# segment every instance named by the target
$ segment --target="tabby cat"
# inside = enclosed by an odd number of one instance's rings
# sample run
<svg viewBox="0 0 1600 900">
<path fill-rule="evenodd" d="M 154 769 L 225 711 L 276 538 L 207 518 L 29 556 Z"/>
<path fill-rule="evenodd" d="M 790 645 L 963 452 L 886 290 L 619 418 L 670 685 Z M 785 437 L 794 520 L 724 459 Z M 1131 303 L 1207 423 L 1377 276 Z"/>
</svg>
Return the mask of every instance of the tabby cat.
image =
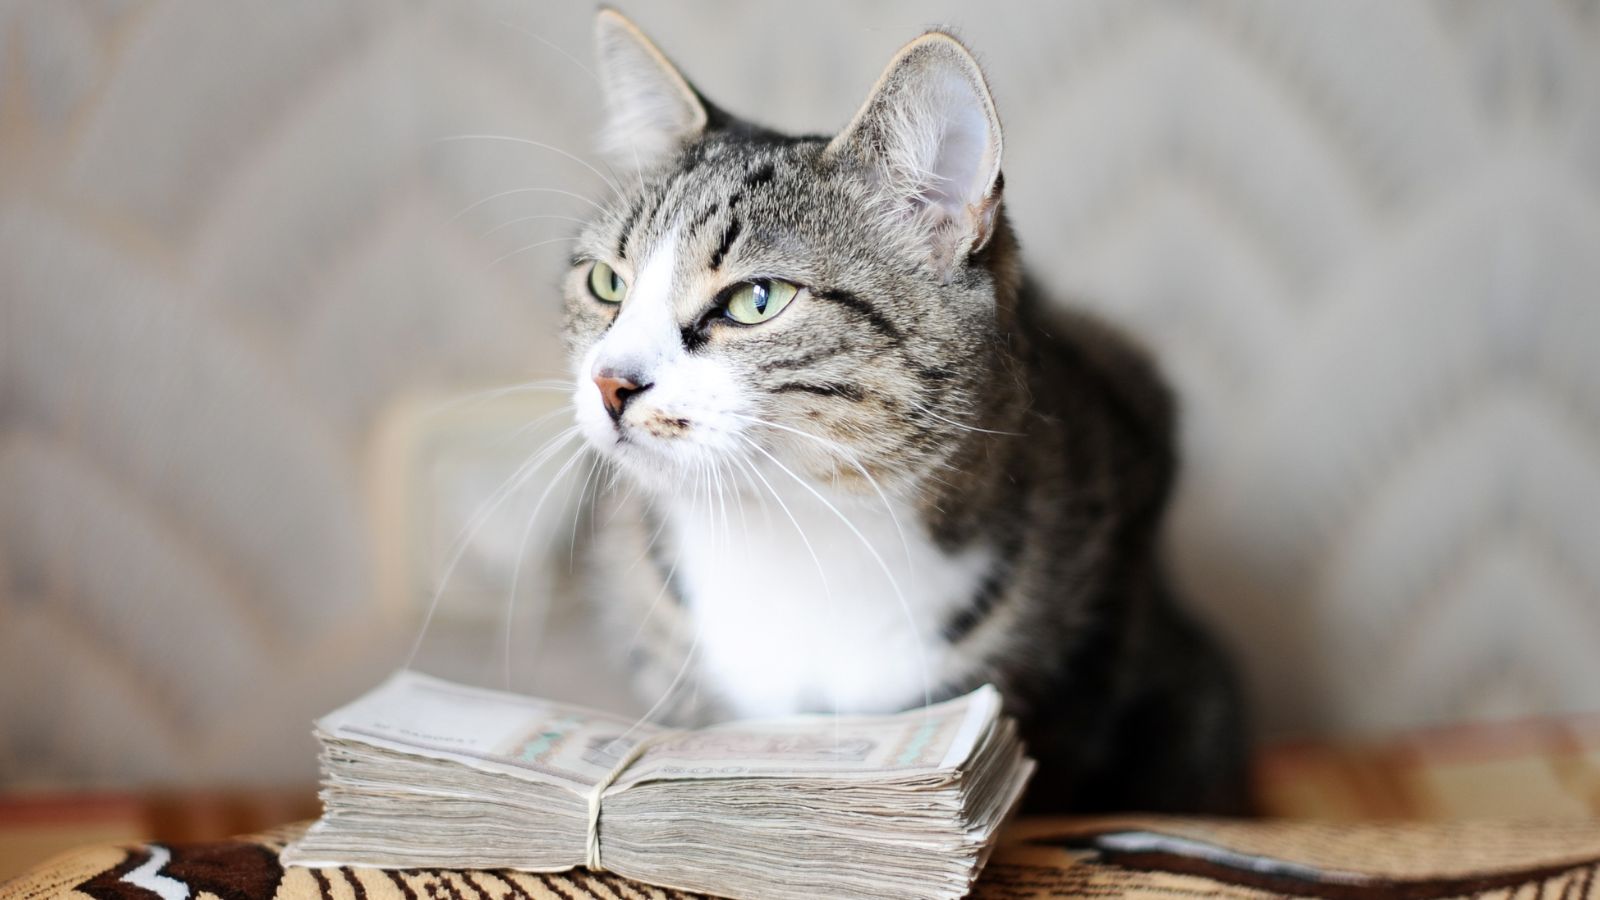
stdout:
<svg viewBox="0 0 1600 900">
<path fill-rule="evenodd" d="M 655 717 L 682 722 L 815 711 L 891 711 L 997 684 L 1042 766 L 1028 801 L 1035 808 L 1238 812 L 1245 803 L 1245 746 L 1233 676 L 1213 643 L 1173 603 L 1156 561 L 1157 534 L 1174 475 L 1173 400 L 1146 356 L 1106 325 L 1053 307 L 1024 272 L 1002 202 L 1001 127 L 982 72 L 971 54 L 951 35 L 932 30 L 901 48 L 850 123 L 837 135 L 789 137 L 732 116 L 706 100 L 629 20 L 608 9 L 597 16 L 598 61 L 607 117 L 602 148 L 621 176 L 618 194 L 582 232 L 564 287 L 576 417 L 585 440 L 631 488 L 594 515 L 599 535 L 588 551 L 593 594 L 605 605 Z"/>
</svg>

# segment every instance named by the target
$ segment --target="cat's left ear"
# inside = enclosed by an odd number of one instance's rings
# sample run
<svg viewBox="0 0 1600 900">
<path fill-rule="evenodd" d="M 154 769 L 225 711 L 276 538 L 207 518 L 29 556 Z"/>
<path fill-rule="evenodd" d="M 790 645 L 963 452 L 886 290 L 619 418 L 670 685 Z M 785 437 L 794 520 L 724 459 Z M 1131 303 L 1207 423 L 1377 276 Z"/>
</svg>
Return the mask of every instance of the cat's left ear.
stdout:
<svg viewBox="0 0 1600 900">
<path fill-rule="evenodd" d="M 704 134 L 709 120 L 708 106 L 681 73 L 632 21 L 613 9 L 605 8 L 596 15 L 595 26 L 596 60 L 608 119 L 600 135 L 600 151 L 616 165 L 649 168 L 662 162 L 686 144 Z"/>
<path fill-rule="evenodd" d="M 906 216 L 906 225 L 925 232 L 934 268 L 947 280 L 961 261 L 987 244 L 993 233 L 1000 203 L 1002 138 L 999 120 L 982 71 L 970 52 L 954 36 L 932 31 L 910 42 L 897 53 L 850 124 L 829 145 L 828 154 L 849 155 L 866 164 L 881 193 L 895 214 Z"/>
</svg>

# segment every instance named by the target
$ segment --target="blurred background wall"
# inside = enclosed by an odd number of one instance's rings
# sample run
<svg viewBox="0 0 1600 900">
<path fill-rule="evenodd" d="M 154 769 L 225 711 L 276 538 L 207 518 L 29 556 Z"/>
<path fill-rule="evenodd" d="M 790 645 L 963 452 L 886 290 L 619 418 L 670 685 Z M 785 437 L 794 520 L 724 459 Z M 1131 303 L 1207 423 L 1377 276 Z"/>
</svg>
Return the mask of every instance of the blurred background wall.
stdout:
<svg viewBox="0 0 1600 900">
<path fill-rule="evenodd" d="M 194 784 L 305 781 L 315 776 L 308 722 L 405 661 L 429 600 L 442 582 L 440 612 L 419 657 L 432 669 L 491 682 L 503 670 L 503 611 L 531 499 L 520 495 L 488 515 L 454 569 L 455 538 L 537 440 L 559 394 L 486 389 L 565 373 L 555 336 L 564 238 L 607 188 L 583 164 L 532 145 L 451 136 L 503 134 L 587 155 L 599 101 L 589 65 L 589 3 L 276 0 L 272 2 L 0 2 L 0 784 Z M 1600 708 L 1600 10 L 1592 0 L 1305 4 L 1261 2 L 700 3 L 625 6 L 716 102 L 788 130 L 827 131 L 843 125 L 895 48 L 929 24 L 954 24 L 986 62 L 1007 131 L 1007 202 L 1041 280 L 1147 338 L 1182 393 L 1187 467 L 1169 537 L 1178 579 L 1245 662 L 1264 733 L 1351 734 L 1418 724 Z M 515 686 L 558 696 L 625 705 L 606 655 L 586 642 L 581 605 L 560 598 L 574 477 L 533 534 L 512 633 Z"/>
</svg>

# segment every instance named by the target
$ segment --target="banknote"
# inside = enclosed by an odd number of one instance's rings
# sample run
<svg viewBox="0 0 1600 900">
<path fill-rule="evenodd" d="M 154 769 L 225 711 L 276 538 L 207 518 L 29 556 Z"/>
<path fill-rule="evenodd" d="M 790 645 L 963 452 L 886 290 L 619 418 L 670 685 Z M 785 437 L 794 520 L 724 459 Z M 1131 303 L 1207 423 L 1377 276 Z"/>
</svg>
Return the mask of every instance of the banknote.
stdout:
<svg viewBox="0 0 1600 900">
<path fill-rule="evenodd" d="M 992 687 L 910 713 L 877 716 L 811 715 L 728 723 L 694 731 L 670 731 L 651 724 L 598 711 L 500 691 L 462 685 L 412 671 L 400 671 L 368 695 L 318 721 L 318 729 L 327 736 L 428 756 L 515 777 L 588 789 L 606 777 L 637 743 L 649 741 L 642 754 L 614 778 L 618 786 L 649 779 L 711 777 L 763 777 L 881 772 L 932 772 L 953 767 L 971 753 L 983 727 L 998 711 L 999 697 Z"/>
<path fill-rule="evenodd" d="M 288 865 L 501 868 L 551 872 L 586 864 L 666 887 L 732 896 L 811 897 L 837 896 L 958 897 L 965 892 L 987 855 L 994 833 L 1017 804 L 1033 768 L 996 691 L 986 686 L 943 703 L 890 715 L 814 715 L 732 722 L 694 730 L 669 729 L 625 716 L 401 671 L 359 699 L 317 721 L 316 733 L 323 746 L 324 817 L 282 855 Z"/>
<path fill-rule="evenodd" d="M 485 771 L 584 791 L 610 776 L 623 744 L 652 737 L 661 731 L 656 726 L 590 709 L 505 692 L 459 684 L 403 669 L 370 693 L 317 721 L 318 738 L 369 744 L 391 750 L 455 762 Z"/>
</svg>

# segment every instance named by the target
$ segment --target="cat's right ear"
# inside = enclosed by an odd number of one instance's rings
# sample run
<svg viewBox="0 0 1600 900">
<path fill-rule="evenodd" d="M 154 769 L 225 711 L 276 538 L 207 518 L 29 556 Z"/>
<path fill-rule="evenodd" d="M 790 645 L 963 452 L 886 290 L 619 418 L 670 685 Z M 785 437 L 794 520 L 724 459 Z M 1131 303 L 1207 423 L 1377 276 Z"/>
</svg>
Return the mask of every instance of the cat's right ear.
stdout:
<svg viewBox="0 0 1600 900">
<path fill-rule="evenodd" d="M 598 74 L 604 97 L 606 123 L 600 135 L 600 150 L 615 165 L 650 169 L 705 132 L 710 117 L 705 102 L 666 56 L 629 19 L 613 9 L 603 8 L 595 19 L 595 37 Z"/>
<path fill-rule="evenodd" d="M 933 267 L 947 280 L 958 263 L 985 246 L 993 233 L 1000 204 L 1002 139 L 999 120 L 981 68 L 968 50 L 953 36 L 935 30 L 915 39 L 898 52 L 851 123 L 829 144 L 828 154 L 863 161 L 892 221 L 920 236 L 927 245 Z"/>
</svg>

